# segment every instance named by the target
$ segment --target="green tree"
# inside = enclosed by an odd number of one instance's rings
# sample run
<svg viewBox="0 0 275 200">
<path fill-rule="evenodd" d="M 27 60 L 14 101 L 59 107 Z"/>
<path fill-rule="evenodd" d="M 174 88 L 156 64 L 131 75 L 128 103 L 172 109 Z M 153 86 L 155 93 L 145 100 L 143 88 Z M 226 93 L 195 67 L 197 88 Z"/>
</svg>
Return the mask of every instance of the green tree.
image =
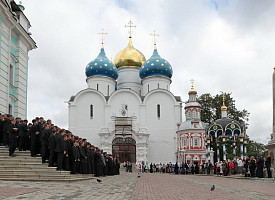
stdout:
<svg viewBox="0 0 275 200">
<path fill-rule="evenodd" d="M 206 123 L 210 124 L 216 120 L 221 118 L 221 107 L 223 104 L 223 95 L 225 95 L 225 104 L 227 107 L 228 113 L 228 117 L 233 119 L 241 123 L 245 123 L 247 129 L 248 125 L 249 117 L 249 115 L 248 111 L 244 109 L 242 110 L 238 110 L 235 105 L 235 100 L 231 97 L 231 93 L 224 93 L 218 94 L 214 96 L 208 93 L 206 93 L 198 97 L 197 101 L 201 104 L 202 108 L 201 115 L 201 120 Z"/>
<path fill-rule="evenodd" d="M 265 156 L 267 155 L 267 151 L 264 150 L 266 149 L 264 144 L 260 143 L 254 141 L 249 139 L 248 141 L 247 150 L 247 156 L 251 157 L 252 156 L 256 157 L 261 156 Z"/>
</svg>

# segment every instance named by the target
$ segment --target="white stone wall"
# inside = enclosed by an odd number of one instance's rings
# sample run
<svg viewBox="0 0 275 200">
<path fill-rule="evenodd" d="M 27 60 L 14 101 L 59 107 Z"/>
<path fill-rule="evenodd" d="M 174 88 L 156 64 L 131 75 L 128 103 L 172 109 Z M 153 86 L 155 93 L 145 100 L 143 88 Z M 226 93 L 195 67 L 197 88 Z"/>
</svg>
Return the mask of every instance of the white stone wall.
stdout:
<svg viewBox="0 0 275 200">
<path fill-rule="evenodd" d="M 169 91 L 170 91 L 170 86 L 171 80 L 169 79 L 168 78 L 155 76 L 156 77 L 151 77 L 143 79 L 142 82 L 142 96 L 144 96 L 151 91 L 157 89 L 163 89 Z"/>
<path fill-rule="evenodd" d="M 107 77 L 101 76 L 95 76 L 87 78 L 87 81 L 89 88 L 100 91 L 104 96 L 110 96 L 115 90 L 116 81 L 113 79 Z"/>
<path fill-rule="evenodd" d="M 143 102 L 138 94 L 130 89 L 121 89 L 114 92 L 106 102 L 103 96 L 100 92 L 89 88 L 82 91 L 77 94 L 73 102 L 69 102 L 69 129 L 75 134 L 88 139 L 93 144 L 103 149 L 108 153 L 112 153 L 112 142 L 115 137 L 114 128 L 115 130 L 114 117 L 132 117 L 133 119 L 132 124 L 133 136 L 136 141 L 136 161 L 139 162 L 145 161 L 146 162 L 175 162 L 176 144 L 176 137 L 177 123 L 179 123 L 181 119 L 179 115 L 181 107 L 180 103 L 175 101 L 174 96 L 169 92 L 162 89 L 153 91 L 146 96 Z M 90 104 L 94 104 L 94 119 L 89 119 L 89 108 Z M 159 103 L 161 107 L 161 115 L 158 120 L 156 107 Z M 127 104 L 127 111 L 125 115 L 120 114 L 122 110 Z"/>
<path fill-rule="evenodd" d="M 4 4 L 0 2 L 0 48 L 1 53 L 0 62 L 0 110 L 1 113 L 8 113 L 9 104 L 13 105 L 12 106 L 12 114 L 16 117 L 20 117 L 25 119 L 27 114 L 27 90 L 28 68 L 28 51 L 36 47 L 35 43 L 26 32 L 30 25 L 28 20 L 22 12 L 18 12 L 17 15 L 20 15 L 20 20 L 16 20 L 11 13 L 8 8 L 4 6 Z M 13 77 L 14 82 L 10 85 L 10 65 L 12 65 L 14 70 Z"/>
<path fill-rule="evenodd" d="M 144 102 L 146 109 L 145 118 L 146 116 L 146 123 L 145 125 L 150 135 L 148 141 L 148 162 L 175 162 L 176 144 L 176 139 L 177 123 L 180 123 L 180 116 L 175 116 L 175 114 L 180 108 L 179 103 L 176 102 L 172 94 L 167 91 L 163 90 L 155 90 L 145 96 Z M 158 103 L 160 106 L 160 118 L 158 118 L 157 113 L 157 107 Z"/>
</svg>

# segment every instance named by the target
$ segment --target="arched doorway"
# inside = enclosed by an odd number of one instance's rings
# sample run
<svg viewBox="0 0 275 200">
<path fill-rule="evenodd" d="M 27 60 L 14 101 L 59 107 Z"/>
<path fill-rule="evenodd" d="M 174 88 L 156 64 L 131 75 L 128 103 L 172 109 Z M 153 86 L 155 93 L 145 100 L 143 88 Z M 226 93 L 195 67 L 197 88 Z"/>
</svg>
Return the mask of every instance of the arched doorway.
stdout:
<svg viewBox="0 0 275 200">
<path fill-rule="evenodd" d="M 120 162 L 125 162 L 130 161 L 128 162 L 135 163 L 136 161 L 136 142 L 133 138 L 129 137 L 125 138 L 121 137 L 118 137 L 114 139 L 112 143 L 112 155 L 118 158 Z"/>
</svg>

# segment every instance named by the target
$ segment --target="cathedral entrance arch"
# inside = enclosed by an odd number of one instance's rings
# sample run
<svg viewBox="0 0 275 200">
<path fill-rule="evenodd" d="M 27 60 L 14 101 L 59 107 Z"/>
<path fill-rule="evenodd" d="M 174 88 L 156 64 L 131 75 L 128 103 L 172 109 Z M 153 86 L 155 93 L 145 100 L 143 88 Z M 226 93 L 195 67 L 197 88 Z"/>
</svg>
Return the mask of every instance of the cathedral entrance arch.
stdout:
<svg viewBox="0 0 275 200">
<path fill-rule="evenodd" d="M 136 142 L 133 138 L 129 137 L 124 138 L 122 137 L 118 137 L 114 139 L 112 143 L 112 155 L 118 158 L 120 162 L 125 162 L 130 161 L 128 162 L 135 163 L 136 161 Z"/>
</svg>

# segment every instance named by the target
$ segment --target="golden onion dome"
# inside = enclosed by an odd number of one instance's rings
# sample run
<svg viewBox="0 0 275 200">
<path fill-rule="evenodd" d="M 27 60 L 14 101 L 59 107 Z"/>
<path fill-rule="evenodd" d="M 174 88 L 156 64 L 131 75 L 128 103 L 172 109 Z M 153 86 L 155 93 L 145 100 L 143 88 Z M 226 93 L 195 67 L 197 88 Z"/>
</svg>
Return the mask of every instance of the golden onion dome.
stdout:
<svg viewBox="0 0 275 200">
<path fill-rule="evenodd" d="M 129 38 L 129 42 L 127 47 L 123 49 L 115 56 L 114 63 L 115 65 L 118 69 L 123 68 L 129 68 L 127 67 L 133 68 L 137 68 L 139 69 L 146 60 L 143 54 L 138 50 L 133 47 L 132 40 L 130 36 Z"/>
<path fill-rule="evenodd" d="M 225 105 L 225 95 L 223 95 L 223 106 L 221 108 L 222 111 L 226 111 L 227 109 L 227 107 Z"/>
</svg>

